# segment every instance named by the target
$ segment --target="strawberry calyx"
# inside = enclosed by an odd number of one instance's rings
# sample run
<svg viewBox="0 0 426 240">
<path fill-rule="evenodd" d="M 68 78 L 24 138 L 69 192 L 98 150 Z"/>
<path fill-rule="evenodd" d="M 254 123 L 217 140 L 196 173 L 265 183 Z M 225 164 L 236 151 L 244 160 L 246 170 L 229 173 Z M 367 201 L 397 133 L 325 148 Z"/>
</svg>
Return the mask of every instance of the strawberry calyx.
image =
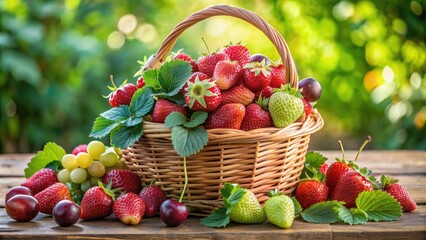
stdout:
<svg viewBox="0 0 426 240">
<path fill-rule="evenodd" d="M 98 185 L 105 193 L 106 194 L 111 197 L 114 201 L 119 197 L 125 193 L 123 192 L 120 191 L 124 188 L 118 188 L 112 189 L 112 181 L 109 181 L 107 185 L 106 186 L 100 181 L 98 181 Z"/>
<path fill-rule="evenodd" d="M 268 111 L 268 108 L 269 98 L 263 98 L 261 94 L 260 94 L 257 101 L 256 102 L 261 108 L 267 111 Z"/>
<path fill-rule="evenodd" d="M 275 88 L 273 89 L 274 93 L 277 92 L 284 92 L 291 95 L 299 98 L 302 99 L 303 97 L 301 93 L 302 90 L 300 89 L 296 89 L 290 86 L 292 85 L 289 84 L 285 84 L 280 87 L 282 88 Z"/>
<path fill-rule="evenodd" d="M 103 95 L 104 98 L 109 98 L 111 94 L 115 92 L 117 89 L 125 85 L 128 81 L 126 78 L 126 80 L 122 82 L 122 84 L 117 87 L 113 79 L 113 75 L 110 75 L 110 80 L 112 84 L 112 86 L 107 86 L 107 87 L 111 92 L 106 96 Z"/>
<path fill-rule="evenodd" d="M 388 188 L 393 184 L 399 182 L 399 180 L 391 177 L 389 176 L 382 175 L 380 179 L 381 186 L 383 190 L 386 190 Z"/>
<path fill-rule="evenodd" d="M 274 188 L 276 189 L 272 190 L 266 194 L 271 198 L 277 196 L 283 195 L 284 194 L 277 189 L 279 188 Z"/>
<path fill-rule="evenodd" d="M 205 100 L 205 97 L 214 96 L 216 95 L 210 90 L 209 89 L 215 86 L 215 83 L 206 80 L 200 81 L 198 76 L 197 76 L 194 82 L 188 81 L 188 87 L 185 89 L 186 93 L 187 91 L 186 96 L 190 98 L 189 105 L 190 108 L 192 108 L 196 101 L 202 106 L 205 108 L 207 107 L 207 104 Z"/>
<path fill-rule="evenodd" d="M 143 75 L 145 68 L 146 63 L 147 65 L 148 60 L 146 56 L 144 56 L 143 60 L 138 60 L 137 63 L 140 64 L 140 69 L 135 73 L 133 77 L 141 76 Z"/>
<path fill-rule="evenodd" d="M 268 76 L 271 74 L 270 69 L 265 63 L 265 62 L 264 58 L 261 62 L 252 62 L 248 63 L 243 66 L 244 69 L 250 69 L 251 72 L 254 72 L 255 76 L 258 76 L 261 72 L 264 76 Z"/>
<path fill-rule="evenodd" d="M 305 177 L 300 180 L 300 182 L 306 181 L 313 180 L 320 182 L 324 182 L 325 180 L 325 174 L 322 173 L 315 168 L 311 167 L 305 167 L 306 171 L 307 169 L 308 171 L 305 176 Z M 308 173 L 309 171 L 310 173 L 310 174 Z"/>
</svg>

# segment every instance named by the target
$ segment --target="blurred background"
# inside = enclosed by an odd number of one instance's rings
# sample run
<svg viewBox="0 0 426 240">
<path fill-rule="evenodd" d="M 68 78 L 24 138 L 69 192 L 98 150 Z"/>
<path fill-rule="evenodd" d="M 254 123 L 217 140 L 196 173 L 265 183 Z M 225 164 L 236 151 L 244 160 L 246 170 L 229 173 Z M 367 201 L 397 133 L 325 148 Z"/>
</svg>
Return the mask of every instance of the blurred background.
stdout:
<svg viewBox="0 0 426 240">
<path fill-rule="evenodd" d="M 297 67 L 300 79 L 309 76 L 316 78 L 323 86 L 323 95 L 316 106 L 325 120 L 324 129 L 312 136 L 311 150 L 338 149 L 337 140 L 341 139 L 347 149 L 357 149 L 368 134 L 374 137 L 369 149 L 426 149 L 426 0 L 353 1 L 321 0 L 292 1 L 280 0 L 263 0 L 251 1 L 239 0 L 217 1 L 162 0 L 150 1 L 64 0 L 60 1 L 0 0 L 0 142 L 0 153 L 33 152 L 41 149 L 46 142 L 53 141 L 61 145 L 69 152 L 77 145 L 92 140 L 88 137 L 95 117 L 109 108 L 108 101 L 101 96 L 108 95 L 109 75 L 114 75 L 115 82 L 120 83 L 126 79 L 136 84 L 134 73 L 139 70 L 138 60 L 155 53 L 162 41 L 175 25 L 192 13 L 213 4 L 224 3 L 246 8 L 257 13 L 278 30 L 286 39 Z M 183 34 L 175 46 L 174 52 L 182 48 L 196 60 L 205 49 L 201 37 L 205 37 L 210 49 L 216 49 L 229 43 L 242 41 L 254 53 L 262 53 L 277 61 L 279 57 L 276 50 L 262 33 L 243 21 L 228 17 L 215 17 L 195 25 Z"/>
</svg>

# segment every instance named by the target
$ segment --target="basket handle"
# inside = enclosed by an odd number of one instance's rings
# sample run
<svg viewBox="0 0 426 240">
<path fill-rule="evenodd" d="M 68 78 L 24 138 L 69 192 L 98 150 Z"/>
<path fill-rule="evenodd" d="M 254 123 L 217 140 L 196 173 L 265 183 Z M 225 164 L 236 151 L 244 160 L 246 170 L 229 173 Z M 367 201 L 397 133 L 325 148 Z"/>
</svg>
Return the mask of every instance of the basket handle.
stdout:
<svg viewBox="0 0 426 240">
<path fill-rule="evenodd" d="M 263 32 L 275 46 L 278 51 L 285 68 L 287 80 L 291 85 L 292 87 L 297 88 L 298 80 L 297 70 L 287 44 L 281 34 L 273 27 L 266 22 L 266 21 L 256 14 L 248 10 L 228 5 L 214 5 L 194 13 L 186 18 L 172 29 L 172 30 L 162 43 L 157 53 L 149 58 L 144 68 L 146 69 L 159 68 L 165 60 L 180 36 L 184 31 L 193 25 L 201 21 L 214 16 L 230 16 L 244 20 L 257 28 Z"/>
</svg>

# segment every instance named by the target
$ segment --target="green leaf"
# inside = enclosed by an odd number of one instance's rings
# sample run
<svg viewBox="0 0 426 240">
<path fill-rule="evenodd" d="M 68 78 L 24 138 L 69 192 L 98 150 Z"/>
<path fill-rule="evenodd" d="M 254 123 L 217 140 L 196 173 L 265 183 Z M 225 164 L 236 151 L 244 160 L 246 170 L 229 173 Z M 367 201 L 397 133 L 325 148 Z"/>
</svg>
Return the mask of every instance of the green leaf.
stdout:
<svg viewBox="0 0 426 240">
<path fill-rule="evenodd" d="M 146 86 L 150 87 L 155 90 L 161 90 L 162 88 L 158 80 L 159 69 L 150 69 L 146 71 L 145 71 L 143 75 L 144 81 L 146 85 Z"/>
<path fill-rule="evenodd" d="M 234 185 L 230 183 L 226 182 L 225 184 L 224 182 L 224 185 L 221 190 L 221 197 L 224 199 L 228 199 L 231 194 L 233 189 L 238 187 L 239 189 L 239 185 Z"/>
<path fill-rule="evenodd" d="M 345 206 L 341 206 L 339 209 L 339 218 L 344 222 L 351 225 L 362 224 L 366 223 L 368 220 L 367 215 L 368 214 L 363 211 L 355 208 L 349 209 L 348 210 Z"/>
<path fill-rule="evenodd" d="M 165 127 L 167 128 L 171 128 L 175 126 L 183 125 L 187 121 L 186 116 L 179 112 L 172 112 L 166 117 L 165 122 Z"/>
<path fill-rule="evenodd" d="M 339 221 L 339 209 L 343 204 L 342 202 L 334 201 L 324 201 L 326 202 L 321 202 L 313 205 L 311 206 L 307 209 L 302 212 L 301 215 L 304 220 L 308 222 L 315 223 L 334 223 Z"/>
<path fill-rule="evenodd" d="M 389 221 L 398 220 L 402 215 L 402 209 L 400 203 L 396 199 L 386 192 L 379 190 L 374 190 L 367 192 L 363 192 L 359 194 L 356 200 L 356 204 L 357 208 L 367 213 L 369 220 L 378 221 Z"/>
<path fill-rule="evenodd" d="M 216 227 L 216 228 L 220 227 L 224 227 L 229 224 L 230 220 L 229 214 L 227 214 L 227 208 L 225 207 L 221 207 L 208 216 L 200 220 L 200 221 L 203 226 L 212 227 Z"/>
<path fill-rule="evenodd" d="M 60 160 L 56 160 L 54 161 L 53 161 L 47 164 L 44 168 L 48 168 L 53 170 L 56 174 L 57 173 L 61 170 L 64 169 Z"/>
<path fill-rule="evenodd" d="M 303 210 L 299 202 L 295 197 L 291 197 L 292 200 L 294 204 L 295 208 L 295 217 L 297 217 L 302 211 Z"/>
<path fill-rule="evenodd" d="M 129 106 L 125 105 L 120 105 L 122 106 L 112 108 L 100 114 L 100 116 L 104 117 L 105 119 L 117 122 L 125 121 L 127 119 L 131 117 L 131 114 Z"/>
<path fill-rule="evenodd" d="M 327 158 L 317 152 L 308 152 L 306 155 L 305 166 L 301 174 L 301 179 L 306 178 L 309 176 L 310 172 L 308 169 L 308 168 L 312 168 L 318 170 L 319 173 L 319 168 L 324 164 L 327 159 Z"/>
<path fill-rule="evenodd" d="M 207 144 L 208 140 L 208 134 L 206 130 L 201 126 L 194 128 L 187 129 L 187 128 L 180 126 L 174 126 L 172 129 L 172 133 L 171 135 L 172 139 L 172 143 L 176 152 L 177 152 L 179 156 L 184 157 L 192 155 L 200 151 Z"/>
<path fill-rule="evenodd" d="M 114 147 L 118 147 L 122 149 L 126 149 L 127 148 L 134 143 L 139 140 L 139 139 L 143 133 L 143 128 L 142 124 L 140 124 L 133 126 L 128 127 L 123 124 L 121 124 L 115 128 L 111 133 L 111 143 Z"/>
<path fill-rule="evenodd" d="M 44 147 L 42 151 L 38 151 L 37 153 L 31 160 L 27 165 L 28 167 L 24 169 L 25 175 L 26 179 L 27 178 L 31 177 L 34 173 L 42 169 L 48 164 L 56 160 L 61 160 L 62 158 L 66 153 L 64 149 L 60 146 L 55 143 L 51 142 L 48 142 Z"/>
<path fill-rule="evenodd" d="M 184 86 L 185 83 L 189 78 L 192 73 L 192 68 L 189 62 L 182 61 L 171 61 L 162 65 L 159 71 L 158 77 L 158 81 L 164 93 L 169 96 L 172 96 L 178 93 L 180 89 Z"/>
<path fill-rule="evenodd" d="M 134 126 L 142 122 L 142 117 L 139 117 L 133 116 L 129 118 L 124 121 L 124 125 L 130 127 L 130 126 Z"/>
<path fill-rule="evenodd" d="M 226 200 L 226 201 L 228 204 L 228 206 L 231 206 L 237 204 L 243 197 L 246 194 L 247 190 L 243 188 L 239 188 L 235 190 L 234 190 Z"/>
<path fill-rule="evenodd" d="M 114 121 L 110 120 L 109 120 L 101 116 L 100 116 L 96 118 L 96 119 L 93 126 L 92 131 L 89 136 L 92 137 L 96 138 L 100 138 L 104 137 L 110 133 L 113 129 L 119 125 L 120 124 Z"/>
<path fill-rule="evenodd" d="M 152 110 L 155 101 L 152 95 L 154 93 L 153 92 L 152 88 L 146 86 L 141 89 L 138 89 L 133 96 L 131 100 L 130 107 L 130 112 L 134 114 L 136 118 L 137 117 L 142 117 L 144 116 Z"/>
<path fill-rule="evenodd" d="M 193 128 L 198 126 L 204 123 L 208 116 L 207 112 L 201 111 L 197 111 L 197 112 L 192 113 L 190 121 L 183 124 L 185 127 L 189 128 Z"/>
</svg>

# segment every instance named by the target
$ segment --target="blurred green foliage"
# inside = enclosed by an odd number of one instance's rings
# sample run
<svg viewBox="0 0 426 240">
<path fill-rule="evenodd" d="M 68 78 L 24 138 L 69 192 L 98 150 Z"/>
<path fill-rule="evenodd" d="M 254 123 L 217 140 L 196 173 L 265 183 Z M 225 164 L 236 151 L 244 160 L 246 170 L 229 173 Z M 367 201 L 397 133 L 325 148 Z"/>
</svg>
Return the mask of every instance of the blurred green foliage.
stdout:
<svg viewBox="0 0 426 240">
<path fill-rule="evenodd" d="M 294 1 L 276 0 L 245 1 L 241 0 L 215 1 L 160 0 L 156 1 L 109 1 L 69 0 L 57 1 L 1 0 L 0 5 L 0 121 L 0 153 L 11 152 L 33 152 L 41 148 L 47 141 L 55 141 L 69 151 L 77 144 L 90 142 L 88 135 L 95 117 L 110 106 L 102 96 L 108 94 L 109 75 L 113 74 L 116 83 L 126 79 L 135 83 L 133 76 L 139 67 L 136 61 L 155 53 L 164 38 L 176 24 L 192 13 L 210 5 L 221 3 L 239 6 L 256 12 L 279 31 L 287 41 L 298 69 L 300 78 L 311 76 L 319 80 L 323 87 L 323 95 L 316 106 L 325 120 L 325 128 L 313 136 L 312 145 L 318 149 L 335 149 L 338 138 L 348 142 L 348 148 L 356 148 L 367 134 L 373 135 L 372 147 L 380 149 L 410 148 L 426 150 L 426 0 L 353 1 L 319 0 Z M 232 42 L 243 41 L 253 53 L 264 53 L 274 60 L 279 57 L 275 48 L 262 33 L 241 20 L 227 17 L 216 17 L 195 25 L 181 36 L 173 50 L 184 49 L 196 59 L 205 50 L 201 37 L 205 37 L 212 50 Z"/>
</svg>

